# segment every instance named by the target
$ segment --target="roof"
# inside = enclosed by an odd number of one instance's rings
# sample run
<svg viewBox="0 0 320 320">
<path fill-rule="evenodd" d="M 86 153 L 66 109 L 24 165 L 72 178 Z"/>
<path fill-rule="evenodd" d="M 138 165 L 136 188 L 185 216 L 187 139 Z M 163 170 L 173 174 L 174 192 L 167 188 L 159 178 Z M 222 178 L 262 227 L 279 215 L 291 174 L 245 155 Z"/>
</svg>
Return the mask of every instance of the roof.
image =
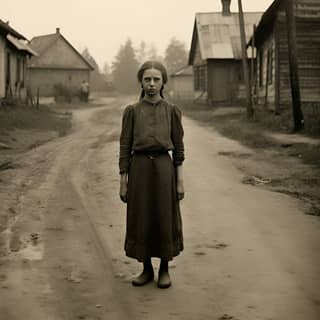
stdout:
<svg viewBox="0 0 320 320">
<path fill-rule="evenodd" d="M 189 64 L 191 64 L 196 48 L 196 42 L 199 41 L 201 57 L 203 60 L 210 59 L 241 59 L 241 43 L 239 23 L 239 17 L 238 13 L 232 13 L 229 15 L 223 15 L 222 12 L 214 12 L 210 13 L 197 13 L 195 17 L 195 21 L 189 59 Z M 244 14 L 246 37 L 248 41 L 253 31 L 253 25 L 258 23 L 262 15 L 262 12 L 246 12 Z"/>
<path fill-rule="evenodd" d="M 36 52 L 29 47 L 22 39 L 19 39 L 15 37 L 8 33 L 6 37 L 9 42 L 14 45 L 17 50 L 26 52 L 31 55 L 36 56 L 38 56 L 37 52 Z"/>
<path fill-rule="evenodd" d="M 19 39 L 26 40 L 27 40 L 23 35 L 19 33 L 15 30 L 7 23 L 3 21 L 0 18 L 0 31 L 4 31 L 6 34 L 10 34 L 14 36 Z"/>
<path fill-rule="evenodd" d="M 255 36 L 255 40 L 257 45 L 266 37 L 270 34 L 274 21 L 275 21 L 278 10 L 282 8 L 283 4 L 284 3 L 280 0 L 274 0 L 268 8 L 263 14 L 254 34 Z M 252 35 L 248 41 L 248 45 L 250 45 L 252 41 Z"/>
<path fill-rule="evenodd" d="M 255 36 L 255 44 L 258 48 L 270 34 L 273 30 L 274 24 L 276 20 L 277 16 L 280 11 L 285 11 L 285 2 L 281 0 L 274 0 L 268 8 L 264 13 L 256 29 Z M 295 15 L 296 19 L 306 19 L 310 21 L 314 21 L 318 23 L 320 16 L 320 5 L 319 0 L 313 1 L 302 1 L 298 0 L 296 4 L 295 11 Z M 252 36 L 248 43 L 248 47 L 252 42 Z"/>
<path fill-rule="evenodd" d="M 39 55 L 43 54 L 51 45 L 53 45 L 58 38 L 59 36 L 59 34 L 55 33 L 53 34 L 52 34 L 40 36 L 35 37 L 31 39 L 30 44 L 31 47 L 38 52 Z"/>
<path fill-rule="evenodd" d="M 193 71 L 192 66 L 184 66 L 184 67 L 180 69 L 176 72 L 171 75 L 171 77 L 186 76 L 191 76 L 193 75 Z"/>
<path fill-rule="evenodd" d="M 88 67 L 89 69 L 94 70 L 94 67 L 76 50 L 73 46 L 60 32 L 56 32 L 56 33 L 45 35 L 37 36 L 31 39 L 30 44 L 31 48 L 36 51 L 39 55 L 40 56 L 42 55 L 54 45 L 58 39 L 63 39 L 72 50 L 83 60 Z M 58 66 L 51 66 L 54 68 L 58 68 Z"/>
</svg>

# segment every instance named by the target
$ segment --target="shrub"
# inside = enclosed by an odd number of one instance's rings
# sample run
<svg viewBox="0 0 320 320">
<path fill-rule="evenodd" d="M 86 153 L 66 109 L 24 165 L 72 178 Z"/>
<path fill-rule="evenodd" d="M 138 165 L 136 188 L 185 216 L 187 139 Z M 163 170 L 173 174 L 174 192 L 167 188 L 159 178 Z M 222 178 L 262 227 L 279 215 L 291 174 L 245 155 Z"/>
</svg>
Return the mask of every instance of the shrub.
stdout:
<svg viewBox="0 0 320 320">
<path fill-rule="evenodd" d="M 58 83 L 54 85 L 54 98 L 56 102 L 66 102 L 71 103 L 73 99 L 74 98 L 79 96 L 79 90 L 75 89 L 76 88 L 68 87 L 66 86 L 61 83 Z"/>
</svg>

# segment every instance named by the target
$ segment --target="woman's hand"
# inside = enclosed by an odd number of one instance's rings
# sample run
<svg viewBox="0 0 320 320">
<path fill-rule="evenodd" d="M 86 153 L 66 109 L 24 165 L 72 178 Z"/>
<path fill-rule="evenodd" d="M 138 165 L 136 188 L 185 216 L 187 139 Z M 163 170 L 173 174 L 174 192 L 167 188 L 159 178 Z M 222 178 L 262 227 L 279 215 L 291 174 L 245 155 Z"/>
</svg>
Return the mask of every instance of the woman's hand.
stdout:
<svg viewBox="0 0 320 320">
<path fill-rule="evenodd" d="M 184 185 L 182 165 L 176 167 L 177 186 L 177 197 L 179 201 L 183 199 L 184 197 Z"/>
<path fill-rule="evenodd" d="M 178 180 L 177 183 L 177 197 L 179 201 L 183 199 L 184 197 L 184 185 L 183 180 Z"/>
<path fill-rule="evenodd" d="M 122 202 L 127 203 L 128 198 L 127 193 L 128 195 L 128 187 L 127 178 L 127 174 L 122 174 L 120 180 L 120 193 L 119 191 L 120 198 Z"/>
</svg>

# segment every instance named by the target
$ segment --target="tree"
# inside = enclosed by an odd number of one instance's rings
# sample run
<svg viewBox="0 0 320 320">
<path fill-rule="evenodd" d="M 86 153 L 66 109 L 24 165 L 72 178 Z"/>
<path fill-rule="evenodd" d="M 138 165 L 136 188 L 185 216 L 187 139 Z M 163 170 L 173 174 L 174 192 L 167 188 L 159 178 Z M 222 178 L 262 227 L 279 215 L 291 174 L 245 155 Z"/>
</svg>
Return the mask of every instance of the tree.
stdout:
<svg viewBox="0 0 320 320">
<path fill-rule="evenodd" d="M 136 76 L 139 64 L 136 58 L 135 52 L 132 45 L 132 40 L 128 39 L 125 44 L 121 46 L 118 52 L 112 65 L 112 73 L 114 85 L 117 90 L 122 93 L 132 93 L 136 91 L 138 87 L 137 79 Z"/>
<path fill-rule="evenodd" d="M 99 67 L 97 63 L 90 53 L 88 48 L 87 47 L 83 50 L 82 55 L 92 66 L 95 70 L 99 72 Z"/>
<path fill-rule="evenodd" d="M 94 69 L 91 73 L 90 76 L 90 87 L 92 91 L 102 91 L 106 90 L 107 84 L 106 80 L 105 80 L 103 75 L 100 72 L 99 66 L 93 57 L 90 53 L 88 48 L 85 48 L 82 53 L 82 56 L 91 64 Z"/>
<path fill-rule="evenodd" d="M 183 67 L 187 64 L 187 57 L 188 55 L 185 44 L 175 38 L 171 38 L 170 42 L 165 51 L 165 56 L 164 61 L 166 65 L 169 74 L 171 74 Z"/>
<path fill-rule="evenodd" d="M 106 81 L 111 82 L 112 80 L 111 69 L 108 63 L 109 62 L 105 62 L 102 70 L 102 73 L 105 78 Z"/>
<path fill-rule="evenodd" d="M 151 44 L 147 52 L 147 56 L 148 60 L 155 60 L 161 62 L 163 62 L 164 59 L 158 54 L 156 46 L 152 43 Z"/>
<path fill-rule="evenodd" d="M 139 48 L 137 50 L 137 59 L 139 63 L 140 64 L 144 63 L 148 58 L 147 57 L 147 45 L 145 41 L 141 41 Z"/>
</svg>

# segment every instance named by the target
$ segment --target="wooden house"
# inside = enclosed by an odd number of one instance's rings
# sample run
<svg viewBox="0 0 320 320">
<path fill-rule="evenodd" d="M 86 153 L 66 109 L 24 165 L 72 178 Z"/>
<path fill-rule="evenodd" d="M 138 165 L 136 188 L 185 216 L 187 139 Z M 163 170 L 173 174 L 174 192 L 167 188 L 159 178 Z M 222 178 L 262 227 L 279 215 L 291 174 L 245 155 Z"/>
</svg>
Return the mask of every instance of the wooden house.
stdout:
<svg viewBox="0 0 320 320">
<path fill-rule="evenodd" d="M 55 33 L 46 35 L 38 36 L 31 39 L 30 45 L 39 55 L 31 59 L 28 66 L 30 77 L 30 85 L 34 94 L 38 89 L 40 96 L 54 96 L 54 86 L 57 85 L 62 86 L 71 90 L 78 90 L 84 80 L 90 83 L 90 73 L 94 68 L 72 45 L 60 32 L 60 28 L 57 28 Z"/>
<path fill-rule="evenodd" d="M 249 45 L 252 45 L 252 39 L 254 39 L 257 55 L 256 92 L 258 102 L 276 111 L 281 108 L 291 104 L 291 90 L 289 74 L 288 42 L 284 1 L 279 0 L 275 0 L 266 11 L 263 15 L 257 27 L 254 37 L 250 40 Z M 301 100 L 303 104 L 318 102 L 320 101 L 320 0 L 295 0 L 294 4 L 296 21 L 298 68 L 300 80 Z"/>
<path fill-rule="evenodd" d="M 196 13 L 188 64 L 193 66 L 194 85 L 195 99 L 203 100 L 213 104 L 231 104 L 238 101 L 244 94 L 244 84 L 241 57 L 241 46 L 239 20 L 239 14 L 230 12 L 230 4 L 231 0 L 222 0 L 222 11 L 211 13 Z M 258 23 L 263 13 L 247 12 L 244 15 L 247 40 L 249 40 L 253 32 L 253 25 Z"/>
<path fill-rule="evenodd" d="M 194 99 L 193 80 L 193 74 L 192 67 L 190 66 L 185 66 L 170 76 L 170 87 L 171 85 L 170 95 L 173 99 L 190 100 Z"/>
<path fill-rule="evenodd" d="M 0 21 L 0 99 L 11 97 L 22 99 L 26 98 L 27 76 L 27 60 L 32 56 L 37 54 L 27 45 L 27 39 L 21 34 L 15 30 L 7 23 L 1 20 Z"/>
</svg>

